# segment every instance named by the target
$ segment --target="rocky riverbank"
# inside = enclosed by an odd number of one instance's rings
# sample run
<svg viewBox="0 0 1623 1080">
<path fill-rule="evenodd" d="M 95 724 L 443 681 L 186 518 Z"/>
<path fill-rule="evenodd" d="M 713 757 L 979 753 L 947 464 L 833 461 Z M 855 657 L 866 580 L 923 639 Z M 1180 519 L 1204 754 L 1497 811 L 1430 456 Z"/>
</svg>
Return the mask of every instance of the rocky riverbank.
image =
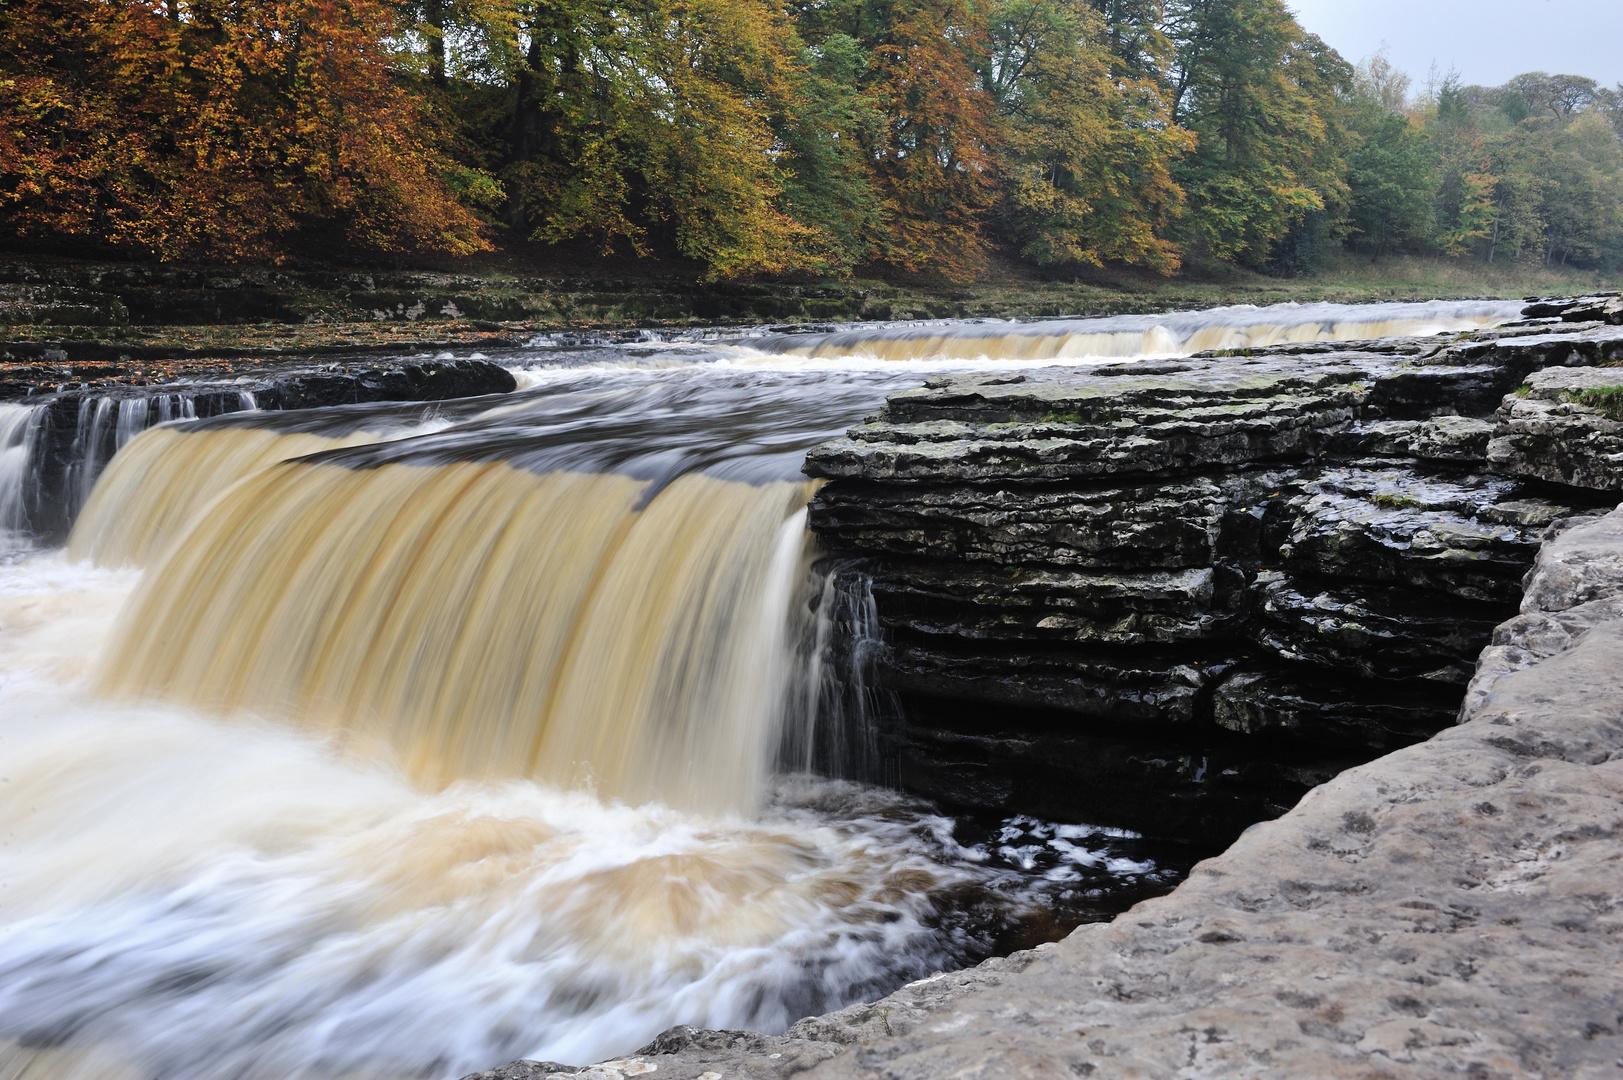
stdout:
<svg viewBox="0 0 1623 1080">
<path fill-rule="evenodd" d="M 1583 1077 L 1616 1075 L 1623 1050 L 1623 710 L 1623 513 L 1617 406 L 1623 329 L 1577 320 L 1604 299 L 1533 312 L 1572 321 L 1513 327 L 1456 340 L 1281 349 L 1165 365 L 954 378 L 893 398 L 883 415 L 813 455 L 812 470 L 834 477 L 813 515 L 827 543 L 866 566 L 893 647 L 880 672 L 892 686 L 926 700 L 960 699 L 960 726 L 922 730 L 914 712 L 892 736 L 924 762 L 907 779 L 948 799 L 1025 798 L 1046 784 L 1086 785 L 1085 751 L 1142 732 L 1149 747 L 1208 742 L 1307 782 L 1319 749 L 1389 753 L 1316 786 L 1281 818 L 1256 825 L 1172 893 L 1052 945 L 911 985 L 884 1000 L 801 1021 L 782 1036 L 675 1028 L 630 1057 L 583 1068 L 519 1061 L 480 1079 L 667 1077 L 677 1080 L 788 1077 L 1144 1077 L 1195 1076 Z M 1207 762 L 1182 774 L 1185 805 L 1242 780 Z M 1047 730 L 996 728 L 1015 716 L 1048 718 Z M 1111 791 L 1093 789 L 1091 806 L 1109 811 Z"/>
<path fill-rule="evenodd" d="M 1519 616 L 1502 626 L 1481 665 L 1464 722 L 1428 741 L 1350 770 L 1312 793 L 1282 819 L 1257 825 L 1221 856 L 1201 864 L 1175 893 L 1142 903 L 1110 924 L 1085 925 L 1061 943 L 911 985 L 881 1001 L 802 1021 L 782 1037 L 675 1029 L 629 1058 L 580 1071 L 522 1063 L 481 1075 L 483 1080 L 553 1076 L 699 1078 L 858 1077 L 933 1080 L 946 1076 L 1143 1078 L 1181 1077 L 1595 1077 L 1616 1075 L 1623 1052 L 1623 759 L 1623 515 L 1623 509 L 1565 532 L 1543 551 Z"/>
</svg>

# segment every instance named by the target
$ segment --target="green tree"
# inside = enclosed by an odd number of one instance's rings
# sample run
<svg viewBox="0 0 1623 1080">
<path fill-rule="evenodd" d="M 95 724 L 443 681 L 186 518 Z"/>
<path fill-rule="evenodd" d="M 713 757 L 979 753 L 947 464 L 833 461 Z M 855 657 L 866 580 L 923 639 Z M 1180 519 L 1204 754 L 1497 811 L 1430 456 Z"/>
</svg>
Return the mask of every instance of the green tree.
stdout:
<svg viewBox="0 0 1623 1080">
<path fill-rule="evenodd" d="M 1337 112 L 1336 92 L 1350 81 L 1351 69 L 1321 42 L 1302 31 L 1280 0 L 1173 0 L 1167 6 L 1167 32 L 1177 55 L 1170 83 L 1174 122 L 1198 135 L 1197 150 L 1178 165 L 1173 174 L 1189 197 L 1184 231 L 1213 257 L 1261 265 L 1295 224 L 1346 199 L 1339 165 L 1329 153 L 1331 130 L 1325 114 Z"/>
<path fill-rule="evenodd" d="M 512 201 L 507 220 L 533 239 L 552 242 L 578 237 L 593 238 L 608 249 L 621 240 L 643 254 L 650 229 L 656 229 L 683 255 L 704 263 L 711 278 L 809 268 L 815 262 L 807 247 L 817 230 L 796 221 L 782 205 L 787 173 L 773 117 L 784 115 L 805 75 L 803 47 L 783 12 L 759 0 L 566 0 L 488 7 L 483 14 L 485 36 L 508 40 L 487 50 L 510 70 L 513 105 L 509 160 L 500 173 Z"/>
<path fill-rule="evenodd" d="M 1389 111 L 1381 101 L 1360 94 L 1354 106 L 1354 131 L 1359 139 L 1348 160 L 1347 181 L 1351 197 L 1350 222 L 1353 234 L 1370 253 L 1373 262 L 1387 252 L 1426 241 L 1432 234 L 1432 206 L 1435 186 L 1433 149 L 1424 132 L 1403 113 Z"/>
<path fill-rule="evenodd" d="M 878 144 L 884 117 L 862 86 L 870 55 L 848 34 L 834 33 L 806 53 L 805 76 L 780 123 L 783 143 L 788 152 L 785 198 L 788 212 L 815 232 L 814 246 L 815 270 L 842 276 L 860 262 L 870 261 L 883 251 L 888 224 L 885 208 L 876 187 L 867 147 Z"/>
<path fill-rule="evenodd" d="M 1616 247 L 1623 227 L 1623 145 L 1605 117 L 1596 110 L 1586 111 L 1552 133 L 1542 170 L 1550 195 L 1544 203 L 1543 262 L 1594 263 Z"/>
<path fill-rule="evenodd" d="M 1153 79 L 1127 76 L 1128 65 L 1114 62 L 1103 17 L 1082 0 L 1007 0 L 992 18 L 992 53 L 983 67 L 983 84 L 1008 124 L 1005 172 L 1008 228 L 1025 255 L 1041 265 L 1085 263 L 1100 267 L 1106 259 L 1146 265 L 1166 274 L 1178 269 L 1180 255 L 1167 233 L 1182 204 L 1182 194 L 1171 174 L 1172 163 L 1193 147 L 1193 137 L 1171 123 L 1167 95 Z"/>
</svg>

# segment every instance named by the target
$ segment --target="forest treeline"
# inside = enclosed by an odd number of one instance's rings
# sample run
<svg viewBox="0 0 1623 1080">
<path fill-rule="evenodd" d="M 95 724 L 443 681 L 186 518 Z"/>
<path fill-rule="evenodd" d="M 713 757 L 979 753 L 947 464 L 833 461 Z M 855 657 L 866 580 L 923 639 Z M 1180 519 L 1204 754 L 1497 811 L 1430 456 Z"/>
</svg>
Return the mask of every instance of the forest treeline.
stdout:
<svg viewBox="0 0 1623 1080">
<path fill-rule="evenodd" d="M 865 267 L 973 279 L 997 250 L 1054 268 L 1121 263 L 1173 274 L 1190 255 L 1285 273 L 1310 272 L 1325 253 L 1346 247 L 1374 258 L 1396 251 L 1590 265 L 1623 260 L 1623 95 L 1584 78 L 1533 73 L 1489 89 L 1442 77 L 1418 89 L 1379 56 L 1356 68 L 1298 25 L 1278 0 L 0 0 L 0 226 L 13 246 L 86 247 L 164 259 L 276 260 L 314 245 L 364 252 L 475 252 L 503 236 L 546 243 L 587 241 L 607 250 L 682 254 L 717 276 L 796 273 L 840 276 Z"/>
</svg>

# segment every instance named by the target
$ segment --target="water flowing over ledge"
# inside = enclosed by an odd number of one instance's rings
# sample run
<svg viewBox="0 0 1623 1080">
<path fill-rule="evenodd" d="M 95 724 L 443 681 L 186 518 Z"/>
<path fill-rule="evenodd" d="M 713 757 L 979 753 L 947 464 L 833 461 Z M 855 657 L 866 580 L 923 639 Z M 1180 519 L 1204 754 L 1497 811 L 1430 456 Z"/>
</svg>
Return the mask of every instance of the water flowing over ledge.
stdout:
<svg viewBox="0 0 1623 1080">
<path fill-rule="evenodd" d="M 760 348 L 789 355 L 822 358 L 853 356 L 892 360 L 928 359 L 1010 361 L 1121 359 L 1182 356 L 1207 350 L 1252 349 L 1287 343 L 1339 342 L 1478 330 L 1516 318 L 1524 304 L 1504 301 L 1434 301 L 1375 305 L 1291 304 L 1260 308 L 1247 305 L 1159 315 L 1120 316 L 1097 319 L 1055 319 L 1006 324 L 991 320 L 969 323 L 905 325 L 848 330 L 813 336 L 782 336 L 763 339 Z"/>
</svg>

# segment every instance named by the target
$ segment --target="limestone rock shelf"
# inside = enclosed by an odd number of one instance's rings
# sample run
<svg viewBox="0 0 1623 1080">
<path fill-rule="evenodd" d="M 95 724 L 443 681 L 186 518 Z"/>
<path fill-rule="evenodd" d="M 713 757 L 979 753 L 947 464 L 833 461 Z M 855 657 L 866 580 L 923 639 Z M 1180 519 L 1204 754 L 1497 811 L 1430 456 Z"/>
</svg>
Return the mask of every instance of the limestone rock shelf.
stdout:
<svg viewBox="0 0 1623 1080">
<path fill-rule="evenodd" d="M 1548 318 L 1461 337 L 1286 346 L 1175 361 L 952 375 L 892 396 L 881 413 L 810 455 L 807 471 L 827 479 L 809 518 L 829 552 L 867 574 L 887 641 L 877 676 L 912 705 L 888 733 L 903 783 L 948 803 L 1085 815 L 1149 832 L 1224 841 L 1246 822 L 1282 812 L 1310 787 L 1354 762 L 1422 740 L 1453 723 L 1477 654 L 1520 601 L 1522 580 L 1546 537 L 1605 512 L 1623 489 L 1623 389 L 1622 326 L 1560 317 L 1606 305 L 1545 302 Z"/>
</svg>

